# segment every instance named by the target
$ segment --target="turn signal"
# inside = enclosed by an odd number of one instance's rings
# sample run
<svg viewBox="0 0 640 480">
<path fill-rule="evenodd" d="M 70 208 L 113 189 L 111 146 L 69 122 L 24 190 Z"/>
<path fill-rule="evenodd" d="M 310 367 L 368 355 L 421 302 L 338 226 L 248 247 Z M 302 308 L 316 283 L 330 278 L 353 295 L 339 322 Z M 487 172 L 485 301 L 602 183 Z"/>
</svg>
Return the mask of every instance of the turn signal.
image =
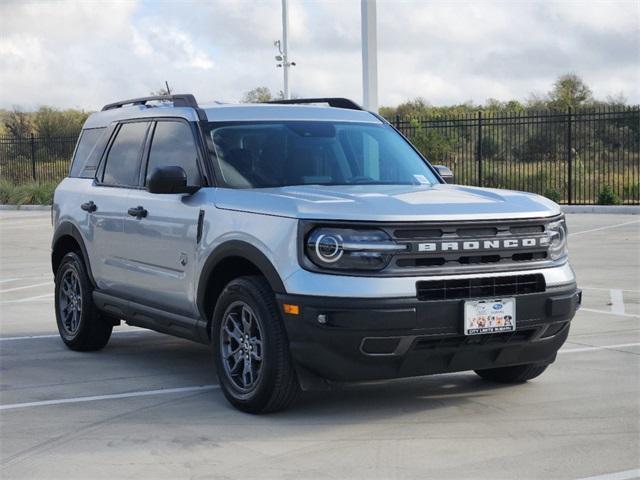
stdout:
<svg viewBox="0 0 640 480">
<path fill-rule="evenodd" d="M 286 314 L 297 315 L 299 315 L 300 311 L 300 309 L 298 305 L 290 304 L 283 304 L 283 309 Z"/>
</svg>

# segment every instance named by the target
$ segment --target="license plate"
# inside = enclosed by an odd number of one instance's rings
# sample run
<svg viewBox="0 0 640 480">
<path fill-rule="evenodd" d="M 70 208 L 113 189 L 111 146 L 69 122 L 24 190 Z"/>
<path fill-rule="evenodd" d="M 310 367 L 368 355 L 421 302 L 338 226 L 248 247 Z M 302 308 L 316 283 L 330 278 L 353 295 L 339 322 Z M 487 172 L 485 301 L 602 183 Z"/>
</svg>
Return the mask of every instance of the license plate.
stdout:
<svg viewBox="0 0 640 480">
<path fill-rule="evenodd" d="M 515 306 L 515 298 L 505 298 L 503 299 L 497 299 L 475 300 L 465 301 L 464 310 L 464 331 L 465 335 L 474 335 L 514 331 L 516 327 Z"/>
</svg>

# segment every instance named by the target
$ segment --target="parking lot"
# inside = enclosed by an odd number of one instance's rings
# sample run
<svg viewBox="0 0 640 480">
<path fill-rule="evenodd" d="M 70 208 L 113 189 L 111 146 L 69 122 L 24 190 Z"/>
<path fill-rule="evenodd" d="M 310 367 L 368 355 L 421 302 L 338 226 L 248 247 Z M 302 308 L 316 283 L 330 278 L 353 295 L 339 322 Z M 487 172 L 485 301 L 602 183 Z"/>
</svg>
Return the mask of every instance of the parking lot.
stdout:
<svg viewBox="0 0 640 480">
<path fill-rule="evenodd" d="M 330 392 L 305 394 L 293 410 L 265 416 L 244 415 L 228 405 L 218 389 L 207 347 L 127 326 L 116 328 L 108 347 L 97 353 L 78 353 L 67 350 L 57 336 L 53 308 L 53 286 L 49 260 L 51 231 L 49 212 L 0 212 L 0 446 L 2 479 L 33 478 L 195 478 L 390 479 L 457 478 L 576 478 L 627 479 L 640 475 L 640 397 L 640 218 L 633 215 L 568 214 L 572 262 L 584 292 L 583 307 L 574 320 L 570 336 L 551 369 L 533 382 L 516 386 L 501 386 L 485 382 L 471 372 L 338 388 Z"/>
</svg>

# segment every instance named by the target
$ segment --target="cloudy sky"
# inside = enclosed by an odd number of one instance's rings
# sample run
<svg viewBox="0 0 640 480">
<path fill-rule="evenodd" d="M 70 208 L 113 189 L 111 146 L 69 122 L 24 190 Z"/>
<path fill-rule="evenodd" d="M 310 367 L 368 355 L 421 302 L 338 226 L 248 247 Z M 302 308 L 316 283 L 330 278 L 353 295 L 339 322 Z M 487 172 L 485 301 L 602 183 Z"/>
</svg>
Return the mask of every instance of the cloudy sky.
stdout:
<svg viewBox="0 0 640 480">
<path fill-rule="evenodd" d="M 145 95 L 162 87 L 166 79 L 174 91 L 193 92 L 199 100 L 238 101 L 247 90 L 266 85 L 276 92 L 282 88 L 282 70 L 275 67 L 273 41 L 281 37 L 280 0 L 122 1 L 46 1 L 0 0 L 0 108 L 49 106 L 94 109 L 114 100 Z M 599 99 L 622 93 L 631 103 L 640 103 L 640 1 L 512 1 L 378 0 L 379 82 L 381 105 L 392 105 L 420 95 L 435 106 L 468 101 L 481 102 L 491 97 L 502 100 L 527 98 L 531 92 L 546 93 L 557 76 L 570 71 L 581 75 Z M 297 64 L 291 72 L 292 93 L 302 96 L 347 96 L 361 102 L 360 0 L 290 0 L 290 56 Z"/>
</svg>

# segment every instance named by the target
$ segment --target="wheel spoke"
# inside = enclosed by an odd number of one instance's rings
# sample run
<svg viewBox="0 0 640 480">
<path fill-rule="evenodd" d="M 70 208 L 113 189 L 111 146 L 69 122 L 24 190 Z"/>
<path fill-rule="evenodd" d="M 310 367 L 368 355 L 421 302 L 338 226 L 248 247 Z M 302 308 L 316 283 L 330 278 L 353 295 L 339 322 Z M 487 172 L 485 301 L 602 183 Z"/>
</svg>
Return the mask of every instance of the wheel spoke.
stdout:
<svg viewBox="0 0 640 480">
<path fill-rule="evenodd" d="M 251 360 L 245 357 L 244 360 L 244 367 L 243 371 L 242 378 L 245 388 L 249 387 L 253 383 L 254 373 Z"/>
<path fill-rule="evenodd" d="M 258 361 L 262 361 L 262 341 L 258 339 L 254 337 L 250 339 L 250 344 L 252 348 L 251 352 L 251 356 L 256 360 Z"/>
<path fill-rule="evenodd" d="M 244 306 L 243 306 L 241 311 L 241 315 L 243 330 L 244 335 L 251 335 L 252 315 L 252 313 Z"/>
<path fill-rule="evenodd" d="M 225 353 L 225 358 L 228 359 L 232 357 L 234 357 L 234 360 L 236 360 L 236 353 L 237 355 L 240 351 L 241 353 L 241 346 L 236 346 L 238 347 L 232 350 L 230 349 L 226 352 Z"/>
<path fill-rule="evenodd" d="M 233 323 L 234 329 L 230 330 L 228 325 L 224 326 L 224 331 L 234 340 L 238 343 L 242 343 L 242 335 L 238 332 L 236 331 L 237 327 L 234 322 L 234 325 Z"/>
<path fill-rule="evenodd" d="M 233 356 L 233 358 L 235 362 L 233 366 L 230 370 L 230 373 L 233 374 L 238 373 L 239 368 L 238 368 L 242 363 L 244 366 L 244 357 L 241 352 L 236 352 Z"/>
</svg>

